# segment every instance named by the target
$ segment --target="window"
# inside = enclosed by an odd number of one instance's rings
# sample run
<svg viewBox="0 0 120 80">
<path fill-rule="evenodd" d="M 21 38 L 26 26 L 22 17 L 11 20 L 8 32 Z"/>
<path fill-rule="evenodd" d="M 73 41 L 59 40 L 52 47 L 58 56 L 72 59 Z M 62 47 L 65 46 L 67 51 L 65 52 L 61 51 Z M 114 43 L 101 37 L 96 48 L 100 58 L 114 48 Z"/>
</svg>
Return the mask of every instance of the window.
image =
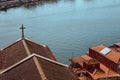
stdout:
<svg viewBox="0 0 120 80">
<path fill-rule="evenodd" d="M 111 51 L 111 49 L 110 49 L 106 47 L 106 48 L 103 49 L 99 52 L 104 55 L 105 55 Z"/>
</svg>

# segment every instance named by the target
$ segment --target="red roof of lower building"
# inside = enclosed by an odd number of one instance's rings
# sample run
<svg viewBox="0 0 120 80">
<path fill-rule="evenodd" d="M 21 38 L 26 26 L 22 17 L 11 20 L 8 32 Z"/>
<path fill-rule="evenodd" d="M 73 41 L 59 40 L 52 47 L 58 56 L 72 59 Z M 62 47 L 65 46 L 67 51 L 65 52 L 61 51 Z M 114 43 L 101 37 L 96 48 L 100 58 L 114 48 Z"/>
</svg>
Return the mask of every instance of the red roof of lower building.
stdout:
<svg viewBox="0 0 120 80">
<path fill-rule="evenodd" d="M 78 74 L 79 72 L 79 74 L 83 73 L 82 70 L 83 70 L 87 73 L 95 80 L 103 78 L 115 78 L 119 79 L 118 78 L 120 79 L 120 75 L 117 70 L 118 65 L 120 65 L 120 52 L 118 52 L 112 49 L 107 46 L 103 45 L 100 45 L 96 46 L 90 47 L 89 51 L 90 52 L 85 55 L 79 57 L 75 57 L 71 59 L 72 65 L 75 65 L 72 68 L 72 70 L 74 74 Z M 79 67 L 78 65 L 79 63 Z M 75 67 L 76 66 L 78 67 Z"/>
</svg>

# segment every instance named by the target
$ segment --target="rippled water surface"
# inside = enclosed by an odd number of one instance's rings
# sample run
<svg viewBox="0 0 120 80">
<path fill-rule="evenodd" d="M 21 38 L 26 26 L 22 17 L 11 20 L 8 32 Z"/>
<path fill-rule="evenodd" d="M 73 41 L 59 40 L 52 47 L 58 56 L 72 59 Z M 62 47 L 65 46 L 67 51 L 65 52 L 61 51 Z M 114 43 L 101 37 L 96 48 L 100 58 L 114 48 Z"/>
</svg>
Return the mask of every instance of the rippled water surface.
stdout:
<svg viewBox="0 0 120 80">
<path fill-rule="evenodd" d="M 84 54 L 88 51 L 88 47 L 100 44 L 112 45 L 113 43 L 120 42 L 120 0 L 58 0 L 60 1 L 47 2 L 40 5 L 29 8 L 25 8 L 23 7 L 11 9 L 7 10 L 6 12 L 0 11 L 0 48 L 4 47 L 20 38 L 21 34 L 21 32 L 19 29 L 22 23 L 26 27 L 25 34 L 26 37 L 40 44 L 47 44 L 56 57 L 60 62 L 69 64 L 69 63 L 68 59 L 72 57 L 72 52 L 74 57 L 75 56 L 79 56 Z"/>
</svg>

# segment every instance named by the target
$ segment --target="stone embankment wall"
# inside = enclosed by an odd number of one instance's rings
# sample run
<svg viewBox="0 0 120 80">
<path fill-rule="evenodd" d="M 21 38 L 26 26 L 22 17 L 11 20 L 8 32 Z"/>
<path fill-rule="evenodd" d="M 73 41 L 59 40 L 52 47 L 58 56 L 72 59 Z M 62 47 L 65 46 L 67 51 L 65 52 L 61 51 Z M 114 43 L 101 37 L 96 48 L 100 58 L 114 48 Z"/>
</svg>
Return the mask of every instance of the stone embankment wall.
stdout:
<svg viewBox="0 0 120 80">
<path fill-rule="evenodd" d="M 30 4 L 34 3 L 34 4 L 40 1 L 41 0 L 0 0 L 0 10 L 5 10 L 9 8 L 18 7 L 24 4 Z"/>
</svg>

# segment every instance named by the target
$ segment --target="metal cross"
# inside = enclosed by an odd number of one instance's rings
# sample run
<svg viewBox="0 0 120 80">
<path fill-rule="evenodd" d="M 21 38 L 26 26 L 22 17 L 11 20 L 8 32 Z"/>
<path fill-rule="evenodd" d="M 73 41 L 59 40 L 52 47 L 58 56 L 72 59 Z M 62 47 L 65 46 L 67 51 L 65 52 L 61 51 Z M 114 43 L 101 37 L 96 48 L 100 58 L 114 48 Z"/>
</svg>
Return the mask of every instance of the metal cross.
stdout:
<svg viewBox="0 0 120 80">
<path fill-rule="evenodd" d="M 24 39 L 24 30 L 25 28 L 22 23 L 22 26 L 20 28 L 22 31 L 22 39 Z"/>
</svg>

